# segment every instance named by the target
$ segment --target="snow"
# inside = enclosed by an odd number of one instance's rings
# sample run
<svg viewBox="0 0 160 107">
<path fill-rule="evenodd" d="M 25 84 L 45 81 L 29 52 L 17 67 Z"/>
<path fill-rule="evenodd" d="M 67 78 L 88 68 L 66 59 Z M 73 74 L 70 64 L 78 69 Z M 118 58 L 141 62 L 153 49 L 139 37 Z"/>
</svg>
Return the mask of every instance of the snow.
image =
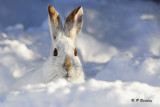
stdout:
<svg viewBox="0 0 160 107">
<path fill-rule="evenodd" d="M 8 106 L 12 105 L 13 107 L 16 106 L 21 106 L 23 103 L 23 106 L 27 107 L 31 106 L 35 107 L 40 106 L 44 107 L 45 106 L 55 106 L 62 107 L 66 106 L 73 107 L 91 107 L 95 106 L 106 107 L 106 105 L 113 106 L 111 107 L 121 106 L 119 105 L 126 107 L 130 106 L 131 107 L 139 106 L 153 107 L 160 104 L 159 101 L 160 96 L 156 96 L 160 93 L 160 88 L 150 86 L 146 84 L 138 83 L 139 82 L 124 83 L 118 80 L 119 81 L 112 82 L 100 81 L 93 79 L 92 79 L 83 84 L 69 84 L 65 81 L 64 80 L 56 81 L 56 83 L 52 82 L 47 84 L 28 85 L 17 91 L 11 93 L 6 97 L 2 100 L 4 101 L 0 103 L 0 106 Z M 152 102 L 146 102 L 148 103 L 140 102 L 131 102 L 131 99 L 136 99 L 138 98 L 151 99 L 154 101 Z M 17 102 L 19 103 L 14 103 Z"/>
<path fill-rule="evenodd" d="M 45 20 L 39 24 L 37 24 L 40 20 L 35 21 L 26 19 L 21 22 L 21 24 L 16 21 L 11 23 L 17 23 L 15 25 L 11 24 L 11 26 L 8 25 L 9 20 L 5 25 L 4 22 L 0 24 L 0 107 L 22 107 L 20 106 L 29 107 L 67 107 L 65 106 L 74 107 L 107 107 L 105 106 L 113 107 L 117 107 L 121 106 L 126 107 L 159 107 L 160 105 L 159 98 L 160 100 L 160 30 L 160 6 L 157 4 L 150 1 L 136 0 L 90 0 L 86 1 L 82 0 L 70 0 L 65 3 L 65 0 L 59 0 L 51 2 L 60 14 L 64 24 L 64 19 L 68 14 L 72 10 L 82 4 L 84 11 L 84 21 L 83 28 L 77 39 L 76 44 L 79 56 L 83 65 L 86 77 L 86 81 L 83 83 L 69 83 L 64 80 L 58 80 L 47 83 L 34 83 L 36 80 L 39 76 L 36 74 L 35 78 L 30 79 L 29 77 L 35 73 L 33 72 L 40 70 L 43 64 L 49 55 L 51 47 L 51 41 L 48 23 L 48 17 L 46 13 Z M 29 10 L 21 14 L 27 14 L 31 17 L 36 15 Z M 30 84 L 24 83 L 23 78 L 25 78 L 32 82 L 35 84 Z M 46 2 L 39 2 L 40 6 L 46 6 Z M 44 7 L 42 9 L 36 6 L 31 9 L 39 9 L 44 12 Z M 22 84 L 20 85 L 14 84 L 18 81 Z M 148 101 L 146 102 L 140 102 L 141 99 Z M 4 15 L 3 11 L 0 11 L 0 15 Z M 28 3 L 33 5 L 32 1 L 28 1 Z M 4 10 L 4 6 L 2 6 L 0 10 Z M 41 20 L 45 18 L 40 15 Z M 32 22 L 34 26 L 29 26 Z M 131 102 L 133 98 L 134 102 Z M 47 13 L 47 6 L 46 11 Z"/>
</svg>

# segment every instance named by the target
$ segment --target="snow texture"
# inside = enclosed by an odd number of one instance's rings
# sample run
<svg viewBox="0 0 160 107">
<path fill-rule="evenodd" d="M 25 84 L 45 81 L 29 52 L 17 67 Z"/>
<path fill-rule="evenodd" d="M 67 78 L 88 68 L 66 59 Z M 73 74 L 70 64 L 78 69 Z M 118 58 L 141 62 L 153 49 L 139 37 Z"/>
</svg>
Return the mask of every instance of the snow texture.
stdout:
<svg viewBox="0 0 160 107">
<path fill-rule="evenodd" d="M 33 1 L 28 1 L 26 5 L 31 5 L 33 10 L 45 11 L 45 14 L 38 16 L 39 12 L 36 16 L 38 20 L 33 21 L 26 18 L 22 21 L 12 20 L 10 26 L 9 25 L 10 20 L 2 23 L 0 23 L 0 107 L 80 107 L 143 107 L 160 107 L 160 29 L 160 5 L 151 1 L 139 0 L 75 0 L 55 0 L 51 2 L 45 2 L 45 3 L 41 0 L 34 8 Z M 84 11 L 84 22 L 83 27 L 76 41 L 77 51 L 83 65 L 84 72 L 86 76 L 86 80 L 84 83 L 76 84 L 77 83 L 71 84 L 64 80 L 59 80 L 47 83 L 34 83 L 35 79 L 39 77 L 38 73 L 31 81 L 29 77 L 36 71 L 40 70 L 43 64 L 49 55 L 51 47 L 51 40 L 48 23 L 47 6 L 51 3 L 61 15 L 62 21 L 64 24 L 64 20 L 73 9 L 81 5 Z M 15 1 L 10 8 L 9 6 L 6 11 L 4 11 L 6 7 L 0 5 L 0 14 L 2 19 L 7 13 L 9 9 L 12 9 L 11 16 L 16 14 L 17 8 L 12 8 L 23 3 L 17 4 Z M 30 18 L 35 17 L 35 12 L 25 10 L 25 12 L 21 12 L 21 16 L 29 15 Z M 24 83 L 23 78 L 25 78 L 32 82 L 35 84 L 30 84 Z M 22 85 L 16 84 L 18 80 Z M 38 8 L 38 6 L 43 6 L 43 8 Z M 43 22 L 39 23 L 41 19 Z"/>
</svg>

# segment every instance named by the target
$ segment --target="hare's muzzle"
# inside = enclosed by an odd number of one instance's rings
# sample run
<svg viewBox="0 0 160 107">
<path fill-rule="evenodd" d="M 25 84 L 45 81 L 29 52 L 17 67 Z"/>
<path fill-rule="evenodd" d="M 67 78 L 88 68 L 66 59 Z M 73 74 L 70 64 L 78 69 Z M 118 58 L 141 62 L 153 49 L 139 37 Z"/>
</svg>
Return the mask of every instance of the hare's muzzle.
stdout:
<svg viewBox="0 0 160 107">
<path fill-rule="evenodd" d="M 66 57 L 64 62 L 63 67 L 64 70 L 66 75 L 64 76 L 69 77 L 72 75 L 74 67 L 72 65 L 71 61 L 69 57 Z"/>
</svg>

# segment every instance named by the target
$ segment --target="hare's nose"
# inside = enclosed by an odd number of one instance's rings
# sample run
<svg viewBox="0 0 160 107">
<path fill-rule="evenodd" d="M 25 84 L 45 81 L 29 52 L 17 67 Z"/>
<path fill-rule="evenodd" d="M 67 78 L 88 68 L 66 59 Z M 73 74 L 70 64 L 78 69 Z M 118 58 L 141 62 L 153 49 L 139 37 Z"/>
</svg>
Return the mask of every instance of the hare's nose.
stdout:
<svg viewBox="0 0 160 107">
<path fill-rule="evenodd" d="M 70 71 L 68 70 L 70 69 L 66 67 L 64 68 L 66 72 Z"/>
</svg>

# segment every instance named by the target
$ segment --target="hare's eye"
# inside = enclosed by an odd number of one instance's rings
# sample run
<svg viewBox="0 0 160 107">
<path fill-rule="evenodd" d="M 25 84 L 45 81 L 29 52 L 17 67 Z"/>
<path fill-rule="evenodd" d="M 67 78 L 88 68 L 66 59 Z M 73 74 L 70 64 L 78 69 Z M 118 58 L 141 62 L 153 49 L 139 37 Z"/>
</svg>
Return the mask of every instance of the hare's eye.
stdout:
<svg viewBox="0 0 160 107">
<path fill-rule="evenodd" d="M 74 49 L 74 55 L 77 56 L 77 51 L 78 50 Z"/>
<path fill-rule="evenodd" d="M 54 50 L 54 54 L 53 52 L 54 56 L 56 56 L 58 55 L 58 52 L 56 48 Z"/>
</svg>

